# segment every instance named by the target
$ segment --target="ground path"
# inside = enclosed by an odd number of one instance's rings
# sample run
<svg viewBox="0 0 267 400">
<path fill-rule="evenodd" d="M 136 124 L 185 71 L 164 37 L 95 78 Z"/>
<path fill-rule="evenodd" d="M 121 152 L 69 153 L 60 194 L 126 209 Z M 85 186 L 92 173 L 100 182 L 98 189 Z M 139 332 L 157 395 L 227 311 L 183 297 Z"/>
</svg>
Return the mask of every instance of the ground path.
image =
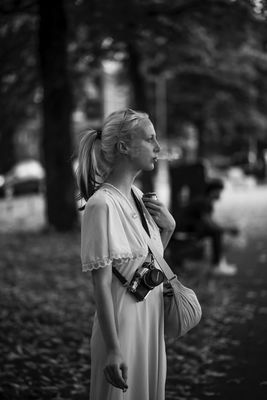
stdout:
<svg viewBox="0 0 267 400">
<path fill-rule="evenodd" d="M 238 265 L 239 272 L 234 278 L 210 279 L 206 281 L 206 289 L 203 281 L 196 287 L 203 305 L 203 318 L 201 324 L 186 337 L 177 343 L 171 343 L 168 348 L 169 358 L 169 373 L 167 383 L 167 399 L 188 399 L 192 400 L 203 399 L 238 400 L 267 400 L 267 234 L 267 186 L 248 188 L 240 187 L 234 189 L 230 186 L 224 193 L 223 197 L 216 210 L 217 219 L 229 222 L 231 218 L 242 227 L 243 233 L 241 239 L 228 247 L 228 256 L 230 260 Z M 176 383 L 181 379 L 181 384 Z"/>
<path fill-rule="evenodd" d="M 20 199 L 12 205 L 0 201 L 0 238 L 1 242 L 0 277 L 1 284 L 0 303 L 1 328 L 0 333 L 0 348 L 2 359 L 0 374 L 0 395 L 3 400 L 49 400 L 87 400 L 90 368 L 89 351 L 89 335 L 93 309 L 91 292 L 88 288 L 89 283 L 80 272 L 79 257 L 79 234 L 64 235 L 26 232 L 30 228 L 40 228 L 43 222 L 43 204 L 40 198 L 33 197 L 26 200 Z M 203 306 L 203 319 L 199 326 L 184 338 L 174 342 L 168 341 L 168 372 L 166 400 L 200 400 L 204 399 L 225 400 L 267 400 L 267 278 L 267 187 L 244 188 L 226 189 L 217 211 L 217 218 L 226 221 L 233 217 L 243 228 L 243 236 L 239 242 L 228 248 L 229 260 L 237 263 L 239 270 L 237 277 L 229 279 L 193 279 L 185 274 L 184 279 L 194 284 Z M 24 233 L 17 233 L 18 226 Z"/>
</svg>

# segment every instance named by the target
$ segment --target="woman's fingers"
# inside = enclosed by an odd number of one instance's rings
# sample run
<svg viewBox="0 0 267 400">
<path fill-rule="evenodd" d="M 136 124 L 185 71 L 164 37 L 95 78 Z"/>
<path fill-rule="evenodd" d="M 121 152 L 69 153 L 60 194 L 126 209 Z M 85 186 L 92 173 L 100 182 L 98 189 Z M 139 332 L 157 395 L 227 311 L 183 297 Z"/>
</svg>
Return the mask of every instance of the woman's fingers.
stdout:
<svg viewBox="0 0 267 400">
<path fill-rule="evenodd" d="M 127 382 L 128 374 L 128 369 L 126 364 L 124 363 L 122 363 L 120 367 L 120 368 L 122 372 L 122 378 L 123 378 L 125 382 Z"/>
<path fill-rule="evenodd" d="M 153 216 L 159 216 L 160 214 L 158 210 L 156 210 L 148 208 L 149 213 Z"/>
<path fill-rule="evenodd" d="M 155 200 L 156 201 L 152 202 L 148 200 L 144 200 L 146 199 L 142 200 L 144 201 L 145 206 L 151 208 L 151 209 L 160 210 L 162 206 L 163 205 L 159 202 Z"/>
<path fill-rule="evenodd" d="M 160 213 L 162 212 L 162 205 L 160 204 L 157 205 L 150 202 L 146 202 L 145 205 L 150 214 L 155 213 L 159 214 Z"/>
<path fill-rule="evenodd" d="M 123 379 L 121 368 L 120 369 L 118 365 L 115 365 L 113 368 L 113 373 L 114 379 L 121 389 L 127 389 L 128 387 L 124 378 Z"/>
<path fill-rule="evenodd" d="M 117 365 L 110 365 L 112 366 L 108 366 L 104 369 L 104 373 L 106 378 L 109 383 L 118 388 L 123 389 L 127 389 L 128 387 L 126 383 L 126 381 L 123 377 L 122 373 Z"/>
</svg>

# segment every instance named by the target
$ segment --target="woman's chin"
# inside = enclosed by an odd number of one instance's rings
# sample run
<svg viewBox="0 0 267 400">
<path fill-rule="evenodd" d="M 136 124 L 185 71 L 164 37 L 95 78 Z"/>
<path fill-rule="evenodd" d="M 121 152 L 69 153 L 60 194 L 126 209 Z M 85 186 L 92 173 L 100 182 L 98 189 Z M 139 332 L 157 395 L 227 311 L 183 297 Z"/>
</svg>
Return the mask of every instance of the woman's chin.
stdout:
<svg viewBox="0 0 267 400">
<path fill-rule="evenodd" d="M 139 163 L 138 170 L 143 171 L 149 172 L 150 171 L 154 170 L 155 167 L 155 163 L 153 162 L 149 162 L 151 163 L 143 163 L 141 166 Z"/>
<path fill-rule="evenodd" d="M 154 170 L 155 166 L 154 162 L 152 163 L 151 163 L 144 168 L 142 169 L 145 171 L 150 171 Z"/>
</svg>

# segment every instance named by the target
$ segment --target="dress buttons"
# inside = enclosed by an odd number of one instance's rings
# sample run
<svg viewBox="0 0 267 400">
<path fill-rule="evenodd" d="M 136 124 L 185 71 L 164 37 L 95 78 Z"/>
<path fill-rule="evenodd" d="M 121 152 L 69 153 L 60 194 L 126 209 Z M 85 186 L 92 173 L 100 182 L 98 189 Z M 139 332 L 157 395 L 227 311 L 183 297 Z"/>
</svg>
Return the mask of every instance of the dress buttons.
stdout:
<svg viewBox="0 0 267 400">
<path fill-rule="evenodd" d="M 133 219 L 135 219 L 139 216 L 135 213 L 133 213 L 132 216 Z"/>
</svg>

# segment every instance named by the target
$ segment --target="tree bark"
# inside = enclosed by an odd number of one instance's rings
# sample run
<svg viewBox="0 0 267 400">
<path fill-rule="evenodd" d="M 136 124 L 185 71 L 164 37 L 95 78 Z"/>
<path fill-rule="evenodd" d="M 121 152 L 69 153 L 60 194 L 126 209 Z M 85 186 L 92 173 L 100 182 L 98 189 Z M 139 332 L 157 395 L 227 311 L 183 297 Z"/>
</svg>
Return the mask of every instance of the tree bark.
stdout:
<svg viewBox="0 0 267 400">
<path fill-rule="evenodd" d="M 72 108 L 72 95 L 68 76 L 67 65 L 67 23 L 63 5 L 63 0 L 39 0 L 39 15 L 40 19 L 39 28 L 39 43 L 40 69 L 44 92 L 43 103 L 43 133 L 42 137 L 44 166 L 46 171 L 46 205 L 47 221 L 49 225 L 60 231 L 67 231 L 73 229 L 77 223 L 77 212 L 75 200 L 74 175 L 71 162 L 72 144 L 71 114 Z"/>
<path fill-rule="evenodd" d="M 8 126 L 10 127 L 3 127 L 0 137 L 0 174 L 4 174 L 8 172 L 13 166 L 14 165 L 16 160 L 15 155 L 15 148 L 14 139 L 15 129 L 16 128 Z"/>
<path fill-rule="evenodd" d="M 127 49 L 129 57 L 129 63 L 128 61 L 130 79 L 132 87 L 132 94 L 134 107 L 144 112 L 149 112 L 148 102 L 144 78 L 141 73 L 140 70 L 141 58 L 136 47 L 133 43 L 127 43 Z"/>
<path fill-rule="evenodd" d="M 140 71 L 141 58 L 138 51 L 133 43 L 129 41 L 127 44 L 127 49 L 129 57 L 128 69 L 132 88 L 132 99 L 133 107 L 137 110 L 145 112 L 149 114 L 149 108 L 144 78 Z M 142 191 L 147 192 L 153 191 L 153 174 L 150 172 L 142 172 L 141 178 L 142 186 Z"/>
<path fill-rule="evenodd" d="M 205 132 L 205 123 L 204 119 L 200 116 L 200 117 L 196 119 L 195 123 L 197 127 L 198 131 L 198 146 L 197 157 L 200 159 L 205 156 L 205 136 L 204 138 Z"/>
</svg>

